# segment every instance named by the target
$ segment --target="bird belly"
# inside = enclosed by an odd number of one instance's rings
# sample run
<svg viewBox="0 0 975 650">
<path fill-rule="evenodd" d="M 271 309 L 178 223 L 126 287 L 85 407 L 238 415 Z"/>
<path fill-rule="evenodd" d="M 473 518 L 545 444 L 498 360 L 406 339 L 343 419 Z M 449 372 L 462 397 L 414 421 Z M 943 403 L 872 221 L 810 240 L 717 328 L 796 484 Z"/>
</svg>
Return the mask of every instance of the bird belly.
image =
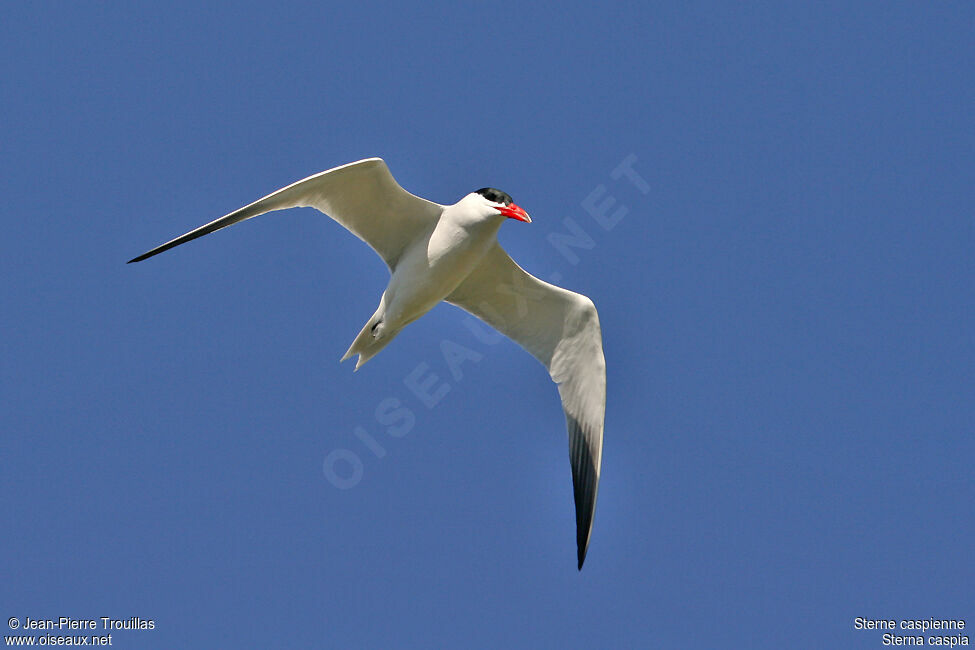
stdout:
<svg viewBox="0 0 975 650">
<path fill-rule="evenodd" d="M 433 230 L 429 239 L 414 246 L 400 262 L 391 278 L 385 294 L 387 324 L 399 329 L 417 319 L 438 304 L 458 286 L 476 266 L 494 240 L 497 230 L 474 233 L 459 227 L 448 225 Z"/>
</svg>

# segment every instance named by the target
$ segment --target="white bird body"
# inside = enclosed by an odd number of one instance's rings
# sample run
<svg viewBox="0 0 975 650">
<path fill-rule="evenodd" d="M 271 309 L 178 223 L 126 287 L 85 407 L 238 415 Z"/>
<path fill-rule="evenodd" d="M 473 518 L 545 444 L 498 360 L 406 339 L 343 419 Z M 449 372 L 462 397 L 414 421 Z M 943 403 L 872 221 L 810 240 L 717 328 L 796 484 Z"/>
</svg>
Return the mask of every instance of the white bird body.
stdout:
<svg viewBox="0 0 975 650">
<path fill-rule="evenodd" d="M 444 300 L 471 312 L 517 342 L 545 365 L 558 386 L 566 417 L 576 508 L 578 565 L 581 570 L 589 542 L 600 474 L 605 404 L 605 366 L 598 315 L 591 299 L 539 280 L 516 265 L 497 242 L 496 235 L 507 217 L 531 223 L 529 216 L 504 193 L 488 187 L 469 194 L 453 205 L 443 206 L 412 195 L 397 184 L 382 159 L 372 158 L 345 165 L 303 179 L 129 261 L 137 262 L 191 240 L 269 211 L 309 205 L 330 216 L 372 247 L 388 265 L 392 274 L 378 306 L 341 360 L 358 354 L 356 370 L 392 341 L 401 330 Z"/>
<path fill-rule="evenodd" d="M 381 298 L 380 305 L 341 360 L 359 354 L 356 369 L 371 358 L 397 335 L 403 328 L 423 315 L 446 298 L 468 276 L 490 247 L 505 218 L 495 210 L 487 210 L 472 198 L 473 193 L 455 205 L 445 206 L 439 219 L 427 233 L 420 233 L 419 238 L 407 247 L 392 273 L 388 285 Z"/>
</svg>

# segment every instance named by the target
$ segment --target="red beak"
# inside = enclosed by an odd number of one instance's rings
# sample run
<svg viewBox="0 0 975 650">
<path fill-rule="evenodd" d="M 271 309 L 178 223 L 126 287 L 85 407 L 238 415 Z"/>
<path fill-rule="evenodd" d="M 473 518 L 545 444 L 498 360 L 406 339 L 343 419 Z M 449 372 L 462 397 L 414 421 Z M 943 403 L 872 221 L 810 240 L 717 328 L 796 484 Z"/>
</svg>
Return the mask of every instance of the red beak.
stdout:
<svg viewBox="0 0 975 650">
<path fill-rule="evenodd" d="M 511 202 L 509 205 L 498 208 L 499 212 L 506 217 L 516 219 L 527 223 L 531 223 L 531 219 L 524 209 Z"/>
</svg>

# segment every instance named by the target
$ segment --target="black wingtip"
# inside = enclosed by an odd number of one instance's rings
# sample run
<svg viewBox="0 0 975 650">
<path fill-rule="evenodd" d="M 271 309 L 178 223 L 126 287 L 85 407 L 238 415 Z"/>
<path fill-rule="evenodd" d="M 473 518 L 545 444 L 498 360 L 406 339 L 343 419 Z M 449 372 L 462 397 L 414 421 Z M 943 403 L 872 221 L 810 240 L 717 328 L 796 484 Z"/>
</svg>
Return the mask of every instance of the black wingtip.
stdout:
<svg viewBox="0 0 975 650">
<path fill-rule="evenodd" d="M 128 261 L 127 264 L 130 264 L 142 261 L 152 256 L 158 252 L 154 249 L 153 251 L 150 251 L 134 258 Z"/>
</svg>

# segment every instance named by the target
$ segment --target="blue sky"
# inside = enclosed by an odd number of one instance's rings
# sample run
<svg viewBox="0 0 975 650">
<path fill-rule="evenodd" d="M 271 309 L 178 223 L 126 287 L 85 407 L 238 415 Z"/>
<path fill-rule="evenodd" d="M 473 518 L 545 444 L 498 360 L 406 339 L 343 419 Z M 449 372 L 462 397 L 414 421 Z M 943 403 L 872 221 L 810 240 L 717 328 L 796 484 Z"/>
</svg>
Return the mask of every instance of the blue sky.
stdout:
<svg viewBox="0 0 975 650">
<path fill-rule="evenodd" d="M 854 617 L 972 619 L 975 390 L 972 75 L 974 10 L 968 3 L 626 3 L 561 5 L 428 3 L 418 6 L 175 2 L 137 6 L 5 3 L 0 12 L 0 183 L 4 234 L 0 366 L 1 614 L 19 618 L 152 618 L 156 630 L 115 634 L 115 647 L 496 647 L 881 648 L 880 632 L 853 630 Z M 534 224 L 506 223 L 499 239 L 525 269 L 592 297 L 601 314 L 609 385 L 603 474 L 589 556 L 581 574 L 575 568 L 573 505 L 564 424 L 556 389 L 538 363 L 512 343 L 474 334 L 455 307 L 437 306 L 359 372 L 336 361 L 374 310 L 388 275 L 382 261 L 335 223 L 308 208 L 266 215 L 133 266 L 125 260 L 311 173 L 370 156 L 382 156 L 404 188 L 444 204 L 486 185 L 504 189 L 533 216 Z M 350 489 L 338 489 L 322 469 L 336 448 L 362 461 L 362 474 Z M 404 381 L 416 371 L 450 389 L 429 409 Z M 413 427 L 391 434 L 374 413 L 386 399 L 412 414 Z M 588 214 L 592 195 L 628 210 L 609 230 Z M 475 355 L 455 378 L 440 352 L 445 340 Z M 561 252 L 551 238 L 576 227 L 588 244 Z M 646 192 L 613 171 L 626 159 L 647 183 Z"/>
</svg>

